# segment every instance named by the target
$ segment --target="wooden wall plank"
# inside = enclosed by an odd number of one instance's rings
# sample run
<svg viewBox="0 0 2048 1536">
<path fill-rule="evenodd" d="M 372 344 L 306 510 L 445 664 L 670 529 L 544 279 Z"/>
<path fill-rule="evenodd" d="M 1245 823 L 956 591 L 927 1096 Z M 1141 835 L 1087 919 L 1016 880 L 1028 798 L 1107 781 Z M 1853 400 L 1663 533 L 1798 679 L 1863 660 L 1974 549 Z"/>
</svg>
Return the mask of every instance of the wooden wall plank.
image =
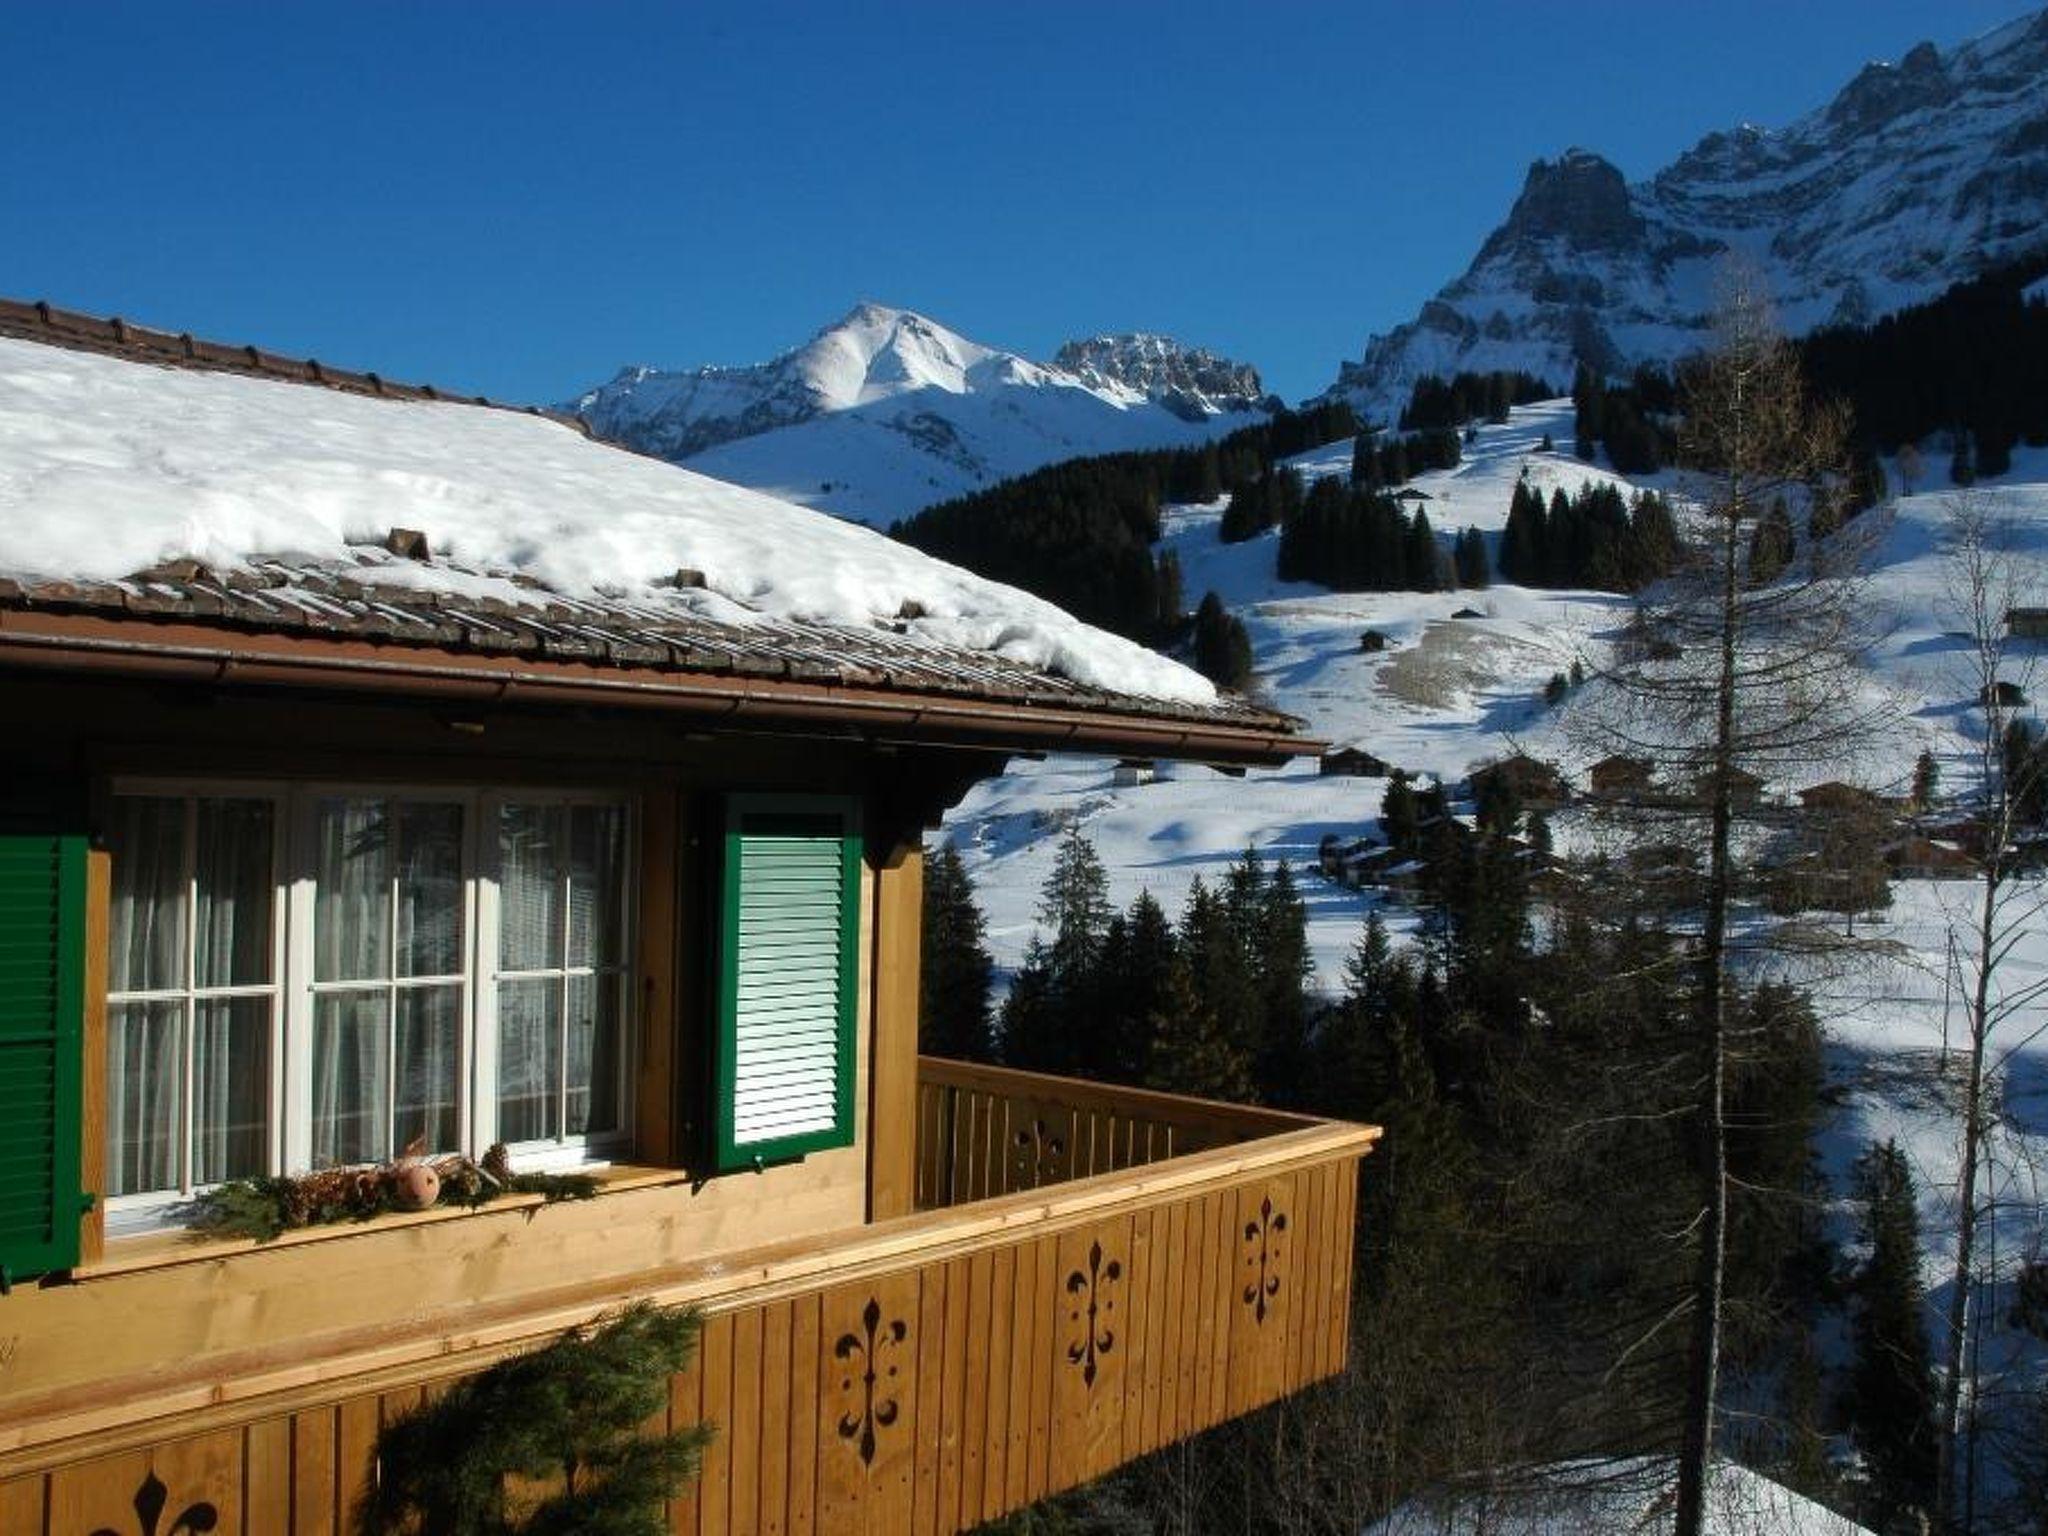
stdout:
<svg viewBox="0 0 2048 1536">
<path fill-rule="evenodd" d="M 693 1350 L 683 1370 L 670 1377 L 667 1426 L 671 1432 L 684 1430 L 703 1423 L 702 1394 L 703 1331 L 700 1327 L 698 1347 Z M 668 1528 L 672 1536 L 698 1536 L 702 1479 L 701 1475 L 690 1480 L 668 1506 Z"/>
<path fill-rule="evenodd" d="M 700 1478 L 698 1527 L 703 1536 L 727 1536 L 730 1531 L 731 1485 L 735 1470 L 733 1458 L 732 1393 L 734 1320 L 731 1314 L 719 1314 L 706 1319 L 700 1343 L 702 1357 L 701 1380 L 703 1421 L 714 1426 L 716 1432 L 704 1456 Z"/>
<path fill-rule="evenodd" d="M 914 1486 L 911 1536 L 938 1536 L 937 1508 L 941 1434 L 944 1426 L 944 1371 L 946 1347 L 947 1266 L 929 1266 L 920 1273 L 919 1321 L 917 1329 Z"/>
<path fill-rule="evenodd" d="M 1060 1300 L 1057 1239 L 1042 1238 L 1031 1246 L 1038 1274 L 1039 1303 L 1034 1318 L 1028 1402 L 1029 1436 L 1027 1455 L 1026 1500 L 1037 1501 L 1050 1493 L 1049 1469 L 1053 1414 L 1053 1387 L 1059 1349 L 1058 1321 Z"/>
<path fill-rule="evenodd" d="M 758 1528 L 763 1536 L 785 1536 L 787 1529 L 792 1318 L 791 1303 L 778 1302 L 761 1309 L 762 1322 L 759 1369 L 759 1429 Z"/>
<path fill-rule="evenodd" d="M 789 1489 L 787 1520 L 791 1536 L 812 1536 L 816 1523 L 817 1488 L 820 1444 L 828 1422 L 824 1413 L 820 1356 L 821 1309 L 819 1296 L 812 1294 L 795 1297 L 791 1304 L 790 1389 L 788 1473 Z"/>
<path fill-rule="evenodd" d="M 934 1517 L 936 1530 L 950 1532 L 963 1528 L 961 1488 L 967 1417 L 966 1403 L 970 1348 L 970 1301 L 971 1261 L 959 1258 L 945 1264 L 946 1312 L 942 1375 L 942 1410 Z"/>
<path fill-rule="evenodd" d="M 990 1321 L 986 1339 L 992 1374 L 987 1391 L 988 1404 L 983 1454 L 983 1480 L 978 1516 L 982 1521 L 998 1517 L 1006 1507 L 1005 1493 L 1009 1453 L 1010 1355 L 1017 1318 L 1015 1301 L 1017 1252 L 1013 1246 L 996 1252 L 991 1268 Z"/>
<path fill-rule="evenodd" d="M 47 1477 L 39 1473 L 0 1482 L 0 1536 L 46 1536 L 45 1520 L 47 1501 Z"/>
<path fill-rule="evenodd" d="M 332 1405 L 292 1414 L 292 1536 L 341 1536 L 336 1523 L 337 1488 L 335 1454 L 338 1412 Z"/>
<path fill-rule="evenodd" d="M 1147 1210 L 1136 1213 L 1130 1222 L 1130 1250 L 1126 1276 L 1128 1303 L 1123 1332 L 1126 1355 L 1123 1400 L 1121 1411 L 1121 1459 L 1133 1459 L 1143 1453 L 1145 1395 L 1151 1361 L 1149 1331 L 1152 1315 L 1150 1287 L 1155 1266 L 1152 1255 L 1152 1228 L 1156 1212 Z"/>
<path fill-rule="evenodd" d="M 961 1438 L 959 1524 L 962 1529 L 981 1523 L 991 1371 L 987 1343 L 992 1325 L 991 1314 L 993 1256 L 986 1251 L 974 1254 L 969 1263 L 968 1303 L 968 1345 L 964 1375 L 964 1412 Z"/>
<path fill-rule="evenodd" d="M 292 1427 L 290 1417 L 280 1416 L 251 1423 L 245 1431 L 244 1466 L 244 1497 L 250 1536 L 258 1532 L 287 1532 L 291 1527 L 292 1463 Z"/>
<path fill-rule="evenodd" d="M 729 1527 L 732 1536 L 757 1536 L 759 1529 L 761 1448 L 763 1433 L 761 1413 L 764 1309 L 753 1306 L 733 1315 L 730 1429 L 730 1504 Z"/>
<path fill-rule="evenodd" d="M 359 1501 L 371 1485 L 377 1435 L 380 1427 L 379 1400 L 374 1394 L 345 1400 L 339 1407 L 335 1442 L 337 1499 L 336 1526 L 338 1533 L 353 1529 L 353 1514 Z"/>
<path fill-rule="evenodd" d="M 1001 1498 L 1003 1510 L 1020 1508 L 1028 1501 L 1031 1391 L 1034 1350 L 1046 1346 L 1046 1336 L 1041 1323 L 1042 1309 L 1052 1303 L 1042 1292 L 1041 1266 L 1037 1261 L 1037 1243 L 1018 1249 L 1014 1272 L 1011 1338 L 1002 1384 L 1007 1390 L 1005 1469 Z"/>
</svg>

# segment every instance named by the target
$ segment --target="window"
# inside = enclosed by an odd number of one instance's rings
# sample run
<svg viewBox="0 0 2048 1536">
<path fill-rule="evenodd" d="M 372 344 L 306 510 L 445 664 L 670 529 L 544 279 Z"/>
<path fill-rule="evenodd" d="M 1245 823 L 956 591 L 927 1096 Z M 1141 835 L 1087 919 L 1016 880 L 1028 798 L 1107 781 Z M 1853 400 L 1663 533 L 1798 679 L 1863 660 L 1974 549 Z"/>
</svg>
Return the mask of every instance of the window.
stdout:
<svg viewBox="0 0 2048 1536">
<path fill-rule="evenodd" d="M 108 1099 L 110 1194 L 135 1211 L 238 1176 L 381 1161 L 415 1144 L 430 1152 L 479 1151 L 502 1140 L 526 1157 L 586 1158 L 625 1138 L 630 947 L 628 806 L 618 798 L 565 794 L 305 788 L 264 792 L 177 792 L 125 785 L 112 802 Z"/>
<path fill-rule="evenodd" d="M 717 1159 L 721 1169 L 752 1167 L 853 1141 L 860 839 L 852 801 L 763 795 L 731 797 L 726 820 L 719 988 Z"/>
</svg>

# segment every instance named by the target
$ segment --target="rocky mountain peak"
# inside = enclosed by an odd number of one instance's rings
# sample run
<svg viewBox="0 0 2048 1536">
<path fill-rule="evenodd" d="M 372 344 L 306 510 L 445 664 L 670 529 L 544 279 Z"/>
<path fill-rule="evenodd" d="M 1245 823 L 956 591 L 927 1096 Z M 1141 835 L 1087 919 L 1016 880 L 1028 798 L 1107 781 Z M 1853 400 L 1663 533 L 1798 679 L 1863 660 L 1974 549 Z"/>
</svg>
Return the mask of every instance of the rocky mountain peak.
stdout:
<svg viewBox="0 0 2048 1536">
<path fill-rule="evenodd" d="M 1580 148 L 1531 166 L 1516 202 L 1467 270 L 1422 305 L 1414 320 L 1367 342 L 1362 359 L 1343 364 L 1332 393 L 1375 415 L 1397 410 L 1420 375 L 1512 368 L 1563 381 L 1581 364 L 1619 373 L 1645 362 L 1669 363 L 1703 345 L 1721 263 L 1736 250 L 1763 275 L 1782 323 L 1795 334 L 1829 323 L 1871 320 L 2048 247 L 2048 11 L 2041 11 L 1948 49 L 1920 43 L 1894 63 L 1869 64 L 1819 109 L 1781 128 L 1740 127 L 1709 134 L 1647 180 L 1631 185 L 1608 160 Z"/>
<path fill-rule="evenodd" d="M 1489 241 L 1480 258 L 1485 261 L 1488 251 L 1540 240 L 1557 240 L 1573 251 L 1613 250 L 1636 244 L 1643 236 L 1643 222 L 1631 204 L 1629 188 L 1620 170 L 1598 154 L 1574 147 L 1554 161 L 1539 159 L 1529 167 L 1523 189 L 1506 220 Z"/>
<path fill-rule="evenodd" d="M 1073 375 L 1091 387 L 1118 388 L 1171 405 L 1180 400 L 1209 408 L 1238 408 L 1256 404 L 1264 397 L 1260 376 L 1255 368 L 1155 333 L 1135 332 L 1095 336 L 1066 342 L 1055 355 L 1052 366 Z"/>
</svg>

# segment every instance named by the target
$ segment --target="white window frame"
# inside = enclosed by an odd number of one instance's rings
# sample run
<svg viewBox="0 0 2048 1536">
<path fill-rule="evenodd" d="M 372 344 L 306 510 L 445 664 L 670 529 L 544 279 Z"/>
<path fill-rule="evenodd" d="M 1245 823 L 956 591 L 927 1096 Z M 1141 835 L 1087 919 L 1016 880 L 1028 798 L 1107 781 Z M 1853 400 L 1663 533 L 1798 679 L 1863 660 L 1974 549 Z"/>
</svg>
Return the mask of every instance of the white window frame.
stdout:
<svg viewBox="0 0 2048 1536">
<path fill-rule="evenodd" d="M 109 785 L 112 797 L 182 798 L 186 822 L 182 899 L 185 904 L 186 985 L 183 990 L 110 993 L 107 1001 L 183 1001 L 187 1009 L 181 1189 L 111 1197 L 106 1203 L 108 1231 L 116 1235 L 168 1225 L 177 1207 L 192 1199 L 190 1144 L 192 1052 L 189 1035 L 194 996 L 267 995 L 273 997 L 266 1172 L 304 1173 L 311 1167 L 314 997 L 322 993 L 363 990 L 369 983 L 313 981 L 317 870 L 317 802 L 328 797 L 459 804 L 464 816 L 461 862 L 464 970 L 460 978 L 384 978 L 385 989 L 460 981 L 458 1148 L 477 1157 L 498 1138 L 498 987 L 501 978 L 616 974 L 619 1024 L 618 1129 L 508 1145 L 516 1165 L 530 1170 L 602 1165 L 628 1153 L 634 1138 L 639 1037 L 637 972 L 640 805 L 637 794 L 626 788 L 486 783 L 447 784 L 347 779 L 298 780 L 123 776 Z M 570 967 L 565 942 L 563 966 L 532 973 L 499 971 L 499 854 L 495 834 L 500 808 L 508 803 L 616 806 L 624 813 L 624 845 L 618 899 L 622 939 L 617 967 Z M 201 799 L 263 799 L 273 803 L 272 981 L 265 985 L 194 989 L 196 806 Z"/>
<path fill-rule="evenodd" d="M 182 803 L 180 894 L 183 934 L 183 984 L 180 988 L 113 991 L 109 975 L 108 1010 L 130 1003 L 175 1002 L 182 1006 L 178 1189 L 111 1196 L 107 1202 L 110 1231 L 157 1225 L 169 1210 L 189 1200 L 202 1187 L 193 1180 L 196 1045 L 194 1039 L 198 1001 L 264 995 L 272 1000 L 265 1144 L 266 1171 L 276 1169 L 283 1139 L 288 936 L 285 914 L 287 851 L 291 836 L 288 786 L 275 782 L 178 779 L 115 780 L 113 797 L 176 800 Z M 268 983 L 206 988 L 197 986 L 197 804 L 204 799 L 262 800 L 272 806 L 271 979 Z M 111 1162 L 114 1127 L 110 1116 L 104 1116 L 105 1160 Z M 96 1068 L 104 1077 L 111 1063 L 103 1060 Z"/>
</svg>

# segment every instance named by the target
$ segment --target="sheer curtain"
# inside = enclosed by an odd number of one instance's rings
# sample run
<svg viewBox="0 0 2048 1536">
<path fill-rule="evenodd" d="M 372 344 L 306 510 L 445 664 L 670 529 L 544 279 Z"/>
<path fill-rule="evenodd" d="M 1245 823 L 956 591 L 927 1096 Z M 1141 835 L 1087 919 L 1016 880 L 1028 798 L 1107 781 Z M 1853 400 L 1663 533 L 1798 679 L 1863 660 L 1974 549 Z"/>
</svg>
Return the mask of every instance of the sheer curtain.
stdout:
<svg viewBox="0 0 2048 1536">
<path fill-rule="evenodd" d="M 107 1094 L 110 1193 L 125 1194 L 179 1189 L 181 1184 L 180 1147 L 182 1116 L 184 1000 L 174 999 L 119 1001 L 123 994 L 181 992 L 185 986 L 185 804 L 176 798 L 124 797 L 114 800 L 108 837 L 114 870 L 110 900 L 110 997 Z"/>
<path fill-rule="evenodd" d="M 499 969 L 511 972 L 558 971 L 563 962 L 564 805 L 508 803 L 501 806 L 498 819 Z M 561 1029 L 561 982 L 553 976 L 501 980 L 498 987 L 499 1137 L 511 1143 L 554 1138 L 560 1134 Z"/>
<path fill-rule="evenodd" d="M 313 941 L 315 984 L 343 982 L 375 984 L 317 993 L 313 1008 L 311 1161 L 316 1168 L 366 1162 L 385 1156 L 387 1110 L 389 981 L 391 960 L 391 827 L 382 799 L 332 798 L 320 801 L 315 813 L 316 887 Z"/>
<path fill-rule="evenodd" d="M 194 896 L 194 989 L 258 986 L 273 982 L 274 807 L 262 800 L 201 800 L 195 809 Z M 270 1063 L 276 1003 L 272 996 L 198 999 L 193 1009 L 193 1183 L 205 1185 L 262 1172 L 267 1167 Z"/>
</svg>

